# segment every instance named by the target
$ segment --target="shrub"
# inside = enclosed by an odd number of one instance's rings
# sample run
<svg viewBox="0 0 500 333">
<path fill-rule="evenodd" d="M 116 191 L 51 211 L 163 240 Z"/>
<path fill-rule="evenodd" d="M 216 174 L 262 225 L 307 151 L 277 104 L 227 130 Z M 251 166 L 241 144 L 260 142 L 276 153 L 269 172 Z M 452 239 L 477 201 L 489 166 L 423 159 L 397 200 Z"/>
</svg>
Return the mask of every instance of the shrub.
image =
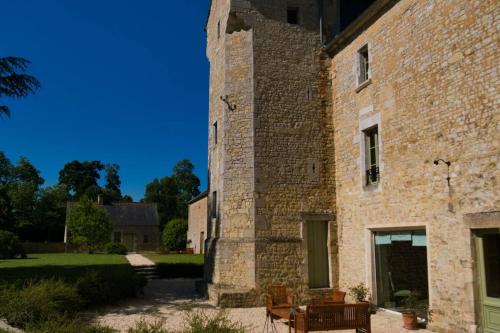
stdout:
<svg viewBox="0 0 500 333">
<path fill-rule="evenodd" d="M 162 235 L 163 246 L 170 249 L 180 249 L 186 247 L 187 236 L 188 224 L 185 219 L 174 219 L 170 221 L 165 225 Z"/>
<path fill-rule="evenodd" d="M 170 333 L 165 329 L 163 327 L 165 322 L 161 320 L 150 323 L 147 322 L 143 319 L 142 319 L 137 322 L 136 322 L 134 327 L 128 329 L 126 333 Z"/>
<path fill-rule="evenodd" d="M 23 328 L 29 325 L 34 325 L 48 320 L 48 319 L 66 315 L 71 316 L 77 313 L 82 307 L 83 303 L 75 288 L 59 280 L 43 280 L 36 282 L 29 282 L 21 289 L 17 289 L 13 287 L 3 287 L 0 293 L 0 316 L 6 319 L 9 324 Z"/>
<path fill-rule="evenodd" d="M 0 259 L 13 259 L 17 257 L 26 258 L 26 255 L 22 246 L 18 238 L 14 233 L 7 231 L 0 230 Z"/>
<path fill-rule="evenodd" d="M 94 325 L 88 326 L 85 321 L 78 317 L 74 318 L 66 317 L 54 317 L 42 322 L 38 323 L 29 325 L 26 329 L 26 333 L 117 333 L 117 331 L 109 327 L 98 325 Z"/>
<path fill-rule="evenodd" d="M 109 254 L 113 254 L 126 255 L 128 251 L 125 245 L 120 243 L 115 242 L 111 242 L 106 245 L 106 252 Z"/>
<path fill-rule="evenodd" d="M 128 297 L 134 297 L 141 293 L 147 282 L 146 278 L 137 274 L 132 271 L 126 273 L 122 271 L 117 273 L 109 272 L 105 273 L 101 272 L 90 271 L 77 280 L 76 287 L 80 296 L 81 296 L 88 306 L 92 306 L 109 304 Z"/>
<path fill-rule="evenodd" d="M 187 324 L 182 332 L 183 333 L 243 333 L 248 330 L 240 323 L 231 321 L 227 315 L 224 311 L 220 311 L 213 315 L 207 315 L 199 311 L 197 311 L 187 315 Z"/>
</svg>

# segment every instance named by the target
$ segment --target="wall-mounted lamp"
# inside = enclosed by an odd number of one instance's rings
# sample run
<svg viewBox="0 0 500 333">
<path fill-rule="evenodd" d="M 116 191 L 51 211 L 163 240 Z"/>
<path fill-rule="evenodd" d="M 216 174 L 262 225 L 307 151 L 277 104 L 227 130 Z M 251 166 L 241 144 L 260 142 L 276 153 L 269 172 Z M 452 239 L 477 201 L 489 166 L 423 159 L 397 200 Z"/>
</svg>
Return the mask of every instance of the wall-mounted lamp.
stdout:
<svg viewBox="0 0 500 333">
<path fill-rule="evenodd" d="M 223 96 L 220 96 L 220 99 L 224 102 L 225 102 L 228 107 L 230 111 L 234 111 L 236 108 L 236 104 L 234 104 L 232 105 L 229 101 L 229 96 L 227 95 Z"/>
<path fill-rule="evenodd" d="M 441 162 L 447 165 L 447 176 L 446 181 L 447 179 L 448 186 L 450 186 L 450 179 L 451 181 L 450 174 L 450 169 L 451 163 L 450 161 L 446 161 L 440 158 L 435 160 L 432 162 L 436 165 L 439 165 L 440 163 Z"/>
</svg>

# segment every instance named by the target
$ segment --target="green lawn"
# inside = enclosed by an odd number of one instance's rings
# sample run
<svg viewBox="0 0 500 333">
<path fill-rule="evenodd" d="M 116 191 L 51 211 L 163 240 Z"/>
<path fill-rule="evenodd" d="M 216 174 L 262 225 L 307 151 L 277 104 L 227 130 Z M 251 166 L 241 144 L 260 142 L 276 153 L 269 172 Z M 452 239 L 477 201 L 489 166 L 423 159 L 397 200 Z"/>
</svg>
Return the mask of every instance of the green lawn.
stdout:
<svg viewBox="0 0 500 333">
<path fill-rule="evenodd" d="M 183 264 L 187 264 L 204 265 L 204 258 L 203 254 L 164 254 L 166 255 L 158 254 L 154 254 L 146 253 L 142 254 L 157 264 L 163 263 L 164 264 L 177 264 L 181 263 Z"/>
<path fill-rule="evenodd" d="M 204 258 L 202 254 L 167 254 L 163 255 L 148 253 L 142 254 L 157 264 L 157 271 L 161 278 L 199 278 L 203 277 L 203 270 Z"/>
<path fill-rule="evenodd" d="M 95 271 L 115 273 L 120 272 L 128 272 L 132 269 L 123 255 L 87 254 L 72 254 L 30 254 L 27 259 L 0 260 L 0 281 L 5 281 L 10 282 L 18 280 L 24 281 L 29 279 L 50 278 L 59 278 L 70 281 L 74 281 L 81 276 L 87 271 L 93 270 Z"/>
</svg>

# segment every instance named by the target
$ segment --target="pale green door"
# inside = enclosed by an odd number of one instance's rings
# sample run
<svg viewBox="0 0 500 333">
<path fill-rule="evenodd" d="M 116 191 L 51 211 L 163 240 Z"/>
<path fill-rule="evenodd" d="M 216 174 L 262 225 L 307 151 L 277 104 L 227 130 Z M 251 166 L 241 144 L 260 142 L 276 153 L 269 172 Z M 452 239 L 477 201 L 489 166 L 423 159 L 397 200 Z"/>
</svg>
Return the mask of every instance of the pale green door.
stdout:
<svg viewBox="0 0 500 333">
<path fill-rule="evenodd" d="M 329 276 L 328 253 L 328 247 L 327 243 L 328 235 L 328 222 L 324 221 L 309 221 L 307 224 L 308 257 L 309 285 L 310 288 L 329 288 Z"/>
<path fill-rule="evenodd" d="M 497 231 L 493 233 L 483 233 L 478 236 L 476 242 L 479 266 L 481 306 L 482 328 L 482 333 L 500 333 L 500 233 Z"/>
</svg>

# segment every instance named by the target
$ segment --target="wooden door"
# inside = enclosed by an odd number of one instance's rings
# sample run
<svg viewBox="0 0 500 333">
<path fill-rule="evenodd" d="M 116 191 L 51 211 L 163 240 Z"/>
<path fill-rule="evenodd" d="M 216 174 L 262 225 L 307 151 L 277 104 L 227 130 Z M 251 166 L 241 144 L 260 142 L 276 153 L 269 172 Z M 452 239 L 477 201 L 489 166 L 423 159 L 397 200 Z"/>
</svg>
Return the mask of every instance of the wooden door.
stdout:
<svg viewBox="0 0 500 333">
<path fill-rule="evenodd" d="M 482 333 L 500 333 L 500 232 L 493 233 L 486 233 L 482 234 L 477 237 L 476 245 L 479 267 L 479 278 L 481 302 Z"/>
<path fill-rule="evenodd" d="M 136 247 L 135 234 L 124 234 L 123 241 L 124 244 L 129 252 L 134 252 L 136 251 Z"/>
<path fill-rule="evenodd" d="M 310 288 L 329 288 L 329 275 L 328 252 L 328 222 L 324 221 L 309 221 L 307 224 L 308 259 L 309 285 Z"/>
</svg>

